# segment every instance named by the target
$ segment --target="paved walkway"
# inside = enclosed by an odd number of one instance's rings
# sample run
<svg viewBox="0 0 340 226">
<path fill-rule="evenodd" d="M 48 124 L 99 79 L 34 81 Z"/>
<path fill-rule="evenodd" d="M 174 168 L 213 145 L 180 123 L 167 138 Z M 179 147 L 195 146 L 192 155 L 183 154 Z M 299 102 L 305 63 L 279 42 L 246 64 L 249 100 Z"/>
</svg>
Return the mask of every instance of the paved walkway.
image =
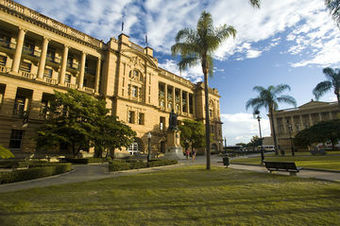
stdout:
<svg viewBox="0 0 340 226">
<path fill-rule="evenodd" d="M 117 172 L 113 172 L 109 173 L 107 163 L 95 165 L 73 165 L 73 170 L 68 173 L 45 178 L 41 178 L 32 180 L 0 185 L 0 193 L 4 192 L 8 192 L 15 191 L 32 188 L 40 187 L 81 182 L 110 178 L 126 175 L 131 175 L 140 173 L 153 172 L 162 170 L 166 170 L 174 168 L 183 166 L 201 164 L 205 164 L 206 162 L 205 156 L 197 156 L 197 158 L 195 161 L 189 160 L 180 160 L 178 164 L 174 165 L 150 168 Z M 340 173 L 336 173 L 317 171 L 305 170 L 301 170 L 298 174 L 299 177 L 313 178 L 340 182 Z M 259 166 L 251 166 L 245 165 L 231 164 L 230 167 L 231 168 L 243 170 L 249 170 L 258 172 L 267 173 L 266 168 Z M 211 165 L 223 167 L 222 160 L 220 156 L 212 155 L 211 158 Z M 288 174 L 284 173 L 278 173 L 281 174 Z"/>
</svg>

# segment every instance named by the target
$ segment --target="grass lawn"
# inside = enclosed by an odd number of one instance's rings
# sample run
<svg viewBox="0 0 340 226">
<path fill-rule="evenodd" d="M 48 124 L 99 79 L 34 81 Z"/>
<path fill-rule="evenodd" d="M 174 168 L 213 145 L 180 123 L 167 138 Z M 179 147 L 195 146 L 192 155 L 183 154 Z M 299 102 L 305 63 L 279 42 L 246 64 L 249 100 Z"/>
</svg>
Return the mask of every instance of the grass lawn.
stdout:
<svg viewBox="0 0 340 226">
<path fill-rule="evenodd" d="M 296 162 L 297 167 L 311 168 L 324 169 L 335 170 L 339 170 L 340 173 L 340 155 L 335 155 L 315 156 L 309 155 L 311 156 L 299 156 L 299 155 L 292 157 L 294 156 L 279 156 L 275 157 L 275 155 L 271 155 L 267 156 L 266 154 L 265 159 L 265 161 L 287 161 Z M 244 163 L 258 165 L 260 164 L 261 160 L 260 156 L 257 157 L 241 158 L 231 160 L 231 163 Z"/>
<path fill-rule="evenodd" d="M 211 171 L 206 171 L 203 165 L 151 173 L 147 173 L 89 182 L 33 189 L 9 193 L 1 193 L 0 198 L 0 225 L 224 225 L 228 224 L 237 225 L 340 225 L 340 184 L 336 183 L 286 176 L 274 175 L 214 167 Z"/>
</svg>

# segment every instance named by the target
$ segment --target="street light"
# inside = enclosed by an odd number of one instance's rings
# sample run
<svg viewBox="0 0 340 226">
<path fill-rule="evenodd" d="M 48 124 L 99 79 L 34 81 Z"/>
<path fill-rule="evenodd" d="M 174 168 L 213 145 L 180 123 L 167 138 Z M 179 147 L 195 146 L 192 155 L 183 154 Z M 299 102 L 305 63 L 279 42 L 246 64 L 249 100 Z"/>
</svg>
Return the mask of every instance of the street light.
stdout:
<svg viewBox="0 0 340 226">
<path fill-rule="evenodd" d="M 151 146 L 151 138 L 152 136 L 150 132 L 147 134 L 148 142 L 148 149 L 147 158 L 147 162 L 150 162 L 150 158 Z"/>
<path fill-rule="evenodd" d="M 296 155 L 295 154 L 292 140 L 292 126 L 289 121 L 290 120 L 287 120 L 288 128 L 290 143 L 292 156 Z"/>
<path fill-rule="evenodd" d="M 254 113 L 255 118 L 258 120 L 259 129 L 259 133 L 261 141 L 261 164 L 263 164 L 264 160 L 264 151 L 262 145 L 262 137 L 261 126 L 260 122 L 261 118 L 260 116 L 260 112 L 259 110 L 255 110 Z"/>
</svg>

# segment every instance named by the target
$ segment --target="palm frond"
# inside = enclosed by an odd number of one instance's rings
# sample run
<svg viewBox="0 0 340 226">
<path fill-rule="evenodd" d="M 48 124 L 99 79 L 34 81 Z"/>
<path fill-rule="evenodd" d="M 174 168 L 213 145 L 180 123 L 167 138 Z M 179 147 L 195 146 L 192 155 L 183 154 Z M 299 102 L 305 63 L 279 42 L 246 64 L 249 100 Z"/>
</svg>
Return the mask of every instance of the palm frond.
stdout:
<svg viewBox="0 0 340 226">
<path fill-rule="evenodd" d="M 280 84 L 276 86 L 275 86 L 273 90 L 273 92 L 276 96 L 277 95 L 285 91 L 286 90 L 290 91 L 291 89 L 289 85 L 285 84 Z"/>
<path fill-rule="evenodd" d="M 196 36 L 197 36 L 195 31 L 193 29 L 189 28 L 185 28 L 179 31 L 178 32 L 175 38 L 176 43 L 177 42 L 180 42 L 182 40 L 189 41 L 191 42 L 195 40 Z"/>
<path fill-rule="evenodd" d="M 255 86 L 253 89 L 253 91 L 256 91 L 260 93 L 264 91 L 266 89 L 264 87 L 260 86 Z"/>
<path fill-rule="evenodd" d="M 249 0 L 252 6 L 259 8 L 260 6 L 260 2 L 262 1 L 258 0 Z"/>
<path fill-rule="evenodd" d="M 325 3 L 330 12 L 330 13 L 335 21 L 336 21 L 337 25 L 340 26 L 340 0 L 325 0 Z"/>
<path fill-rule="evenodd" d="M 176 56 L 179 52 L 182 56 L 186 57 L 185 56 L 193 54 L 198 52 L 197 50 L 197 46 L 196 46 L 192 43 L 175 43 L 171 48 L 172 56 Z"/>
<path fill-rule="evenodd" d="M 318 83 L 316 87 L 313 89 L 313 93 L 316 99 L 318 100 L 318 99 L 332 88 L 332 82 L 328 81 L 324 81 L 319 83 Z"/>
<path fill-rule="evenodd" d="M 265 103 L 262 98 L 258 97 L 254 98 L 252 98 L 247 101 L 246 104 L 246 110 L 248 110 L 251 106 L 254 110 L 258 110 L 262 107 L 268 108 L 267 107 Z"/>
<path fill-rule="evenodd" d="M 198 64 L 200 59 L 199 58 L 197 55 L 189 55 L 191 56 L 186 56 L 181 58 L 180 62 L 178 64 L 180 71 L 182 71 L 186 69 L 191 66 L 194 66 Z"/>
<path fill-rule="evenodd" d="M 291 97 L 293 96 L 285 95 L 281 95 L 281 96 L 277 98 L 277 101 L 280 103 L 285 103 L 293 105 L 295 108 L 297 104 L 295 98 Z"/>
</svg>

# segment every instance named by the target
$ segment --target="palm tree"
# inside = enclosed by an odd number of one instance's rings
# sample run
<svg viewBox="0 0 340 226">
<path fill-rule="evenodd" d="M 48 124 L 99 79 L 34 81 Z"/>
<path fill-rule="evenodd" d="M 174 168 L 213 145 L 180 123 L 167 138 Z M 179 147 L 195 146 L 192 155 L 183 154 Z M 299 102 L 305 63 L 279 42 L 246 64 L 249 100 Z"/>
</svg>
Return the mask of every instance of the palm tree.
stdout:
<svg viewBox="0 0 340 226">
<path fill-rule="evenodd" d="M 260 94 L 257 97 L 249 99 L 246 104 L 246 110 L 250 107 L 254 108 L 254 112 L 258 110 L 263 107 L 269 110 L 269 114 L 270 116 L 272 133 L 274 142 L 276 156 L 278 154 L 277 143 L 275 129 L 274 124 L 274 120 L 273 116 L 274 112 L 278 107 L 278 103 L 287 103 L 295 106 L 296 108 L 296 101 L 293 97 L 288 95 L 285 95 L 277 96 L 286 90 L 290 90 L 290 86 L 285 84 L 279 84 L 281 85 L 274 86 L 270 85 L 267 89 L 263 87 L 259 86 L 256 86 L 252 89 Z"/>
<path fill-rule="evenodd" d="M 325 3 L 331 14 L 333 18 L 336 22 L 339 27 L 340 25 L 340 1 L 338 0 L 325 0 Z"/>
<path fill-rule="evenodd" d="M 200 62 L 204 76 L 205 101 L 206 129 L 206 144 L 207 164 L 206 168 L 210 170 L 210 123 L 209 116 L 208 75 L 213 76 L 213 59 L 212 54 L 221 44 L 224 40 L 231 36 L 235 37 L 237 31 L 231 26 L 223 25 L 217 28 L 213 27 L 213 22 L 211 14 L 203 11 L 198 21 L 196 29 L 189 28 L 185 28 L 179 31 L 175 39 L 176 43 L 171 47 L 172 55 L 175 56 L 180 53 L 181 59 L 178 65 L 181 71 Z"/>
<path fill-rule="evenodd" d="M 334 90 L 334 94 L 336 95 L 339 107 L 340 107 L 340 69 L 333 69 L 328 67 L 323 69 L 323 73 L 324 73 L 328 80 L 318 83 L 316 87 L 313 89 L 313 93 L 315 97 L 317 100 L 325 93 L 333 88 Z"/>
</svg>

